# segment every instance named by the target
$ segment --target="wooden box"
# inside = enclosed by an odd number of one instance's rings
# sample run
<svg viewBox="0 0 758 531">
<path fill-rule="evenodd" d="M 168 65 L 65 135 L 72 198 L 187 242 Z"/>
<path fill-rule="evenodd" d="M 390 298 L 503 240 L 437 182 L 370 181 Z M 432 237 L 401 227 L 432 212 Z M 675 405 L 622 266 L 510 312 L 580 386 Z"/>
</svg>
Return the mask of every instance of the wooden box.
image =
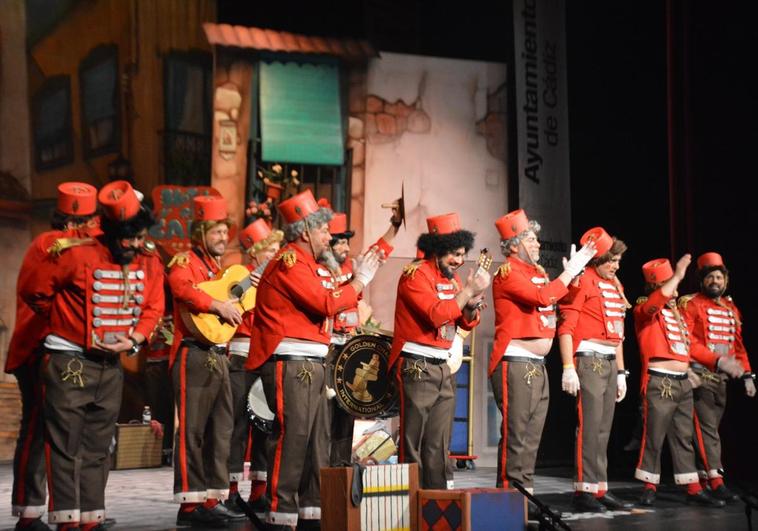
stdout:
<svg viewBox="0 0 758 531">
<path fill-rule="evenodd" d="M 321 473 L 321 521 L 322 529 L 333 531 L 415 531 L 417 527 L 418 468 L 416 464 L 370 465 L 363 471 L 363 499 L 358 507 L 353 506 L 351 499 L 351 489 L 353 474 L 353 468 L 322 468 Z"/>
<path fill-rule="evenodd" d="M 513 489 L 481 488 L 472 488 L 468 489 L 440 490 L 418 490 L 418 513 L 419 531 L 445 531 L 516 530 L 524 530 L 527 522 L 526 500 L 522 494 Z"/>
<path fill-rule="evenodd" d="M 116 445 L 115 452 L 112 458 L 112 469 L 126 469 L 160 467 L 162 463 L 162 437 L 156 437 L 148 424 L 116 424 Z"/>
</svg>

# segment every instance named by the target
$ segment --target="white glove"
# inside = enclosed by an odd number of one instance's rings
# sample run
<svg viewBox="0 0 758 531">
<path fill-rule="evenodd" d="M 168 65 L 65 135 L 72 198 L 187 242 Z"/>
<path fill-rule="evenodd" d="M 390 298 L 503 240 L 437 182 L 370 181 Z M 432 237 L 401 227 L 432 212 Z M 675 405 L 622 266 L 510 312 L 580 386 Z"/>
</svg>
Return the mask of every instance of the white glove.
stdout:
<svg viewBox="0 0 758 531">
<path fill-rule="evenodd" d="M 622 373 L 617 375 L 617 396 L 616 403 L 620 402 L 624 399 L 627 392 L 627 388 L 626 375 Z"/>
<path fill-rule="evenodd" d="M 746 378 L 744 381 L 745 388 L 746 394 L 749 397 L 754 397 L 756 393 L 756 388 L 754 382 L 752 378 Z"/>
<path fill-rule="evenodd" d="M 586 265 L 595 255 L 596 251 L 594 242 L 588 242 L 567 261 L 564 265 L 564 270 L 570 274 L 572 278 L 580 274 Z"/>
<path fill-rule="evenodd" d="M 743 374 L 744 370 L 741 363 L 734 358 L 729 356 L 722 356 L 718 358 L 716 365 L 717 369 L 725 373 L 732 378 L 738 378 Z"/>
<path fill-rule="evenodd" d="M 329 401 L 335 397 L 336 397 L 336 391 L 332 388 L 328 386 L 324 386 L 326 387 L 326 396 Z"/>
<path fill-rule="evenodd" d="M 562 386 L 562 390 L 573 396 L 576 396 L 580 388 L 580 382 L 575 368 L 564 368 L 563 370 L 561 384 Z"/>
<path fill-rule="evenodd" d="M 378 253 L 373 248 L 365 253 L 357 262 L 356 268 L 354 272 L 354 278 L 358 280 L 364 287 L 368 285 L 374 277 L 382 262 Z"/>
</svg>

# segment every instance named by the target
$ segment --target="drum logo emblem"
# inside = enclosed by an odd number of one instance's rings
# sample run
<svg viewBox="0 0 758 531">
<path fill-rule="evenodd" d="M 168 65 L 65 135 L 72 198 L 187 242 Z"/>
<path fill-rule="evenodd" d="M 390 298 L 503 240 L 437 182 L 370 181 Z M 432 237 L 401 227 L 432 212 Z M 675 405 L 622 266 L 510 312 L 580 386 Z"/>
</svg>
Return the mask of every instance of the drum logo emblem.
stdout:
<svg viewBox="0 0 758 531">
<path fill-rule="evenodd" d="M 337 401 L 341 407 L 356 417 L 373 418 L 387 415 L 396 401 L 394 384 L 388 373 L 388 362 L 390 350 L 389 342 L 373 336 L 358 336 L 345 344 L 338 354 L 331 369 Z"/>
</svg>

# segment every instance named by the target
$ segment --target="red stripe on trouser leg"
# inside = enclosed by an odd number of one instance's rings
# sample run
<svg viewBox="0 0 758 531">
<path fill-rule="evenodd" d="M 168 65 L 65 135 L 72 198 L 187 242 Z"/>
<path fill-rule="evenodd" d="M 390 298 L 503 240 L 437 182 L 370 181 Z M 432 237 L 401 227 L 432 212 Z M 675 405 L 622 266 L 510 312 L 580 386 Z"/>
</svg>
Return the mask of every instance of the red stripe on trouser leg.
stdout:
<svg viewBox="0 0 758 531">
<path fill-rule="evenodd" d="M 179 431 L 179 458 L 180 472 L 182 484 L 182 492 L 189 492 L 189 483 L 187 465 L 186 442 L 187 435 L 186 416 L 187 395 L 186 376 L 188 347 L 182 347 L 180 350 L 180 393 L 179 416 L 179 425 L 181 429 Z"/>
<path fill-rule="evenodd" d="M 501 403 L 502 412 L 501 443 L 501 454 L 500 458 L 501 470 L 501 476 L 502 488 L 508 488 L 509 484 L 506 471 L 507 459 L 508 425 L 508 384 L 507 379 L 508 363 L 501 360 L 501 390 L 502 394 Z"/>
<path fill-rule="evenodd" d="M 583 431 L 583 419 L 582 396 L 581 389 L 577 394 L 577 410 L 578 422 L 576 438 L 576 460 L 577 482 L 579 483 L 583 482 L 583 462 L 582 458 L 583 454 L 582 449 L 583 443 L 583 439 L 582 435 Z"/>
<path fill-rule="evenodd" d="M 54 511 L 53 481 L 51 461 L 51 450 L 46 429 L 45 432 L 45 442 L 44 447 L 46 467 L 48 494 L 48 512 Z M 46 387 L 44 383 L 44 378 L 42 378 L 40 383 L 41 389 L 41 403 L 44 404 L 46 399 Z M 45 354 L 43 358 L 42 364 L 46 369 L 46 367 L 50 360 L 51 354 Z"/>
<path fill-rule="evenodd" d="M 248 427 L 248 434 L 244 460 L 247 462 L 252 462 L 252 446 L 254 442 L 252 434 L 252 427 Z"/>
<path fill-rule="evenodd" d="M 274 460 L 272 472 L 272 477 L 269 479 L 271 483 L 271 497 L 270 512 L 277 512 L 279 499 L 277 494 L 281 465 L 281 456 L 283 449 L 283 444 L 285 431 L 284 418 L 284 400 L 283 381 L 284 363 L 281 361 L 277 361 L 275 371 L 276 411 L 276 415 L 280 430 L 279 436 L 274 454 Z"/>
<path fill-rule="evenodd" d="M 697 411 L 693 408 L 693 416 L 695 433 L 697 444 L 696 443 L 697 448 L 696 449 L 702 461 L 704 468 L 706 471 L 710 470 L 710 465 L 709 465 L 705 449 L 704 439 L 703 438 L 701 426 L 697 415 Z"/>
<path fill-rule="evenodd" d="M 638 458 L 637 468 L 639 469 L 642 464 L 645 448 L 647 428 L 648 406 L 648 402 L 646 393 L 642 395 L 642 420 L 643 424 L 641 437 L 639 459 Z"/>
<path fill-rule="evenodd" d="M 405 414 L 404 401 L 405 403 L 404 390 L 402 376 L 402 371 L 404 363 L 404 359 L 399 359 L 395 372 L 396 387 L 399 395 L 399 414 L 400 418 L 399 423 L 399 437 L 400 445 L 398 458 L 401 463 L 405 463 L 405 455 L 404 420 Z"/>
<path fill-rule="evenodd" d="M 36 436 L 37 438 L 39 435 L 36 431 L 40 409 L 40 405 L 36 403 L 31 406 L 27 433 L 24 437 L 18 470 L 17 487 L 15 499 L 17 505 L 26 505 L 27 501 L 26 494 L 26 478 L 28 471 L 28 462 L 31 450 L 31 444 Z"/>
</svg>

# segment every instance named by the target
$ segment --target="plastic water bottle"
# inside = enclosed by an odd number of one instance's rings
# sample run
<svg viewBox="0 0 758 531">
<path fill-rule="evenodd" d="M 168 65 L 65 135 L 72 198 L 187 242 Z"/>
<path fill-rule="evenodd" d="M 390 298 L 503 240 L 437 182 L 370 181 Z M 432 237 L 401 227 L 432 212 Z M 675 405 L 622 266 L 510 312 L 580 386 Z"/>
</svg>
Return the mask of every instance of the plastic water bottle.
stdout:
<svg viewBox="0 0 758 531">
<path fill-rule="evenodd" d="M 142 417 L 142 423 L 145 424 L 150 424 L 152 419 L 151 411 L 150 407 L 146 405 L 143 410 Z"/>
</svg>

